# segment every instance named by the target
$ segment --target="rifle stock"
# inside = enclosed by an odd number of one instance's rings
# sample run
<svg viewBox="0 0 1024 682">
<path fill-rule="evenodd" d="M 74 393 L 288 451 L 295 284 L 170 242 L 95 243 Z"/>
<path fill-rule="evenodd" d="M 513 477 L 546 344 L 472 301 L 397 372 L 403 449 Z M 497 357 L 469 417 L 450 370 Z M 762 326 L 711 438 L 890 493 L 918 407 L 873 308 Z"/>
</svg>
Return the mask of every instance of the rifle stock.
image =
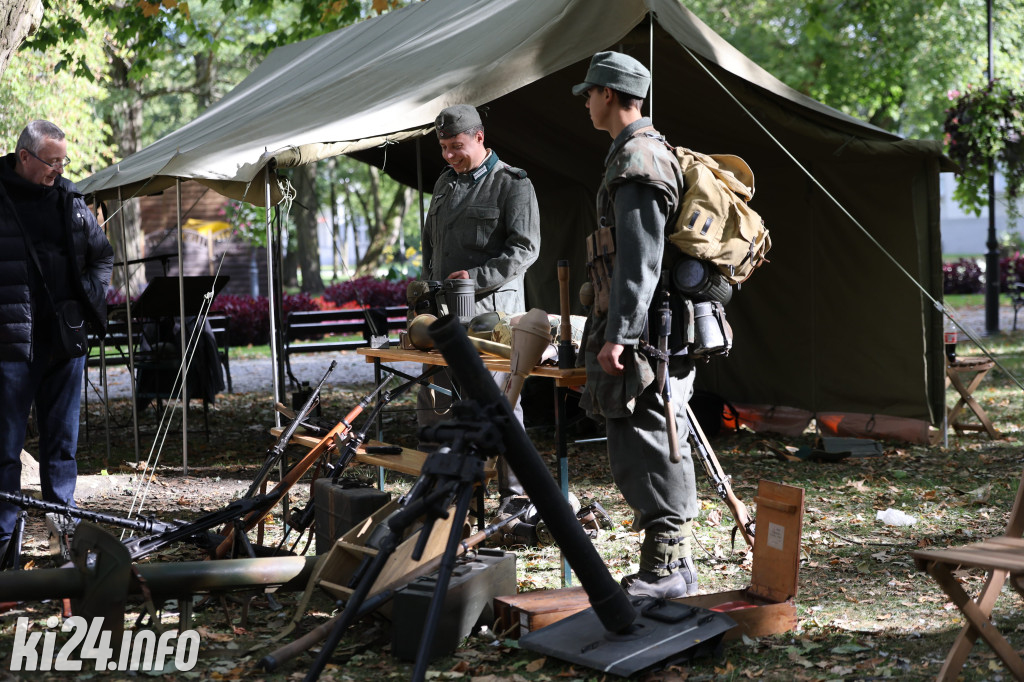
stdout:
<svg viewBox="0 0 1024 682">
<path fill-rule="evenodd" d="M 352 430 L 352 423 L 372 400 L 390 381 L 392 375 L 388 375 L 371 393 L 367 395 L 305 455 L 288 469 L 280 482 L 262 498 L 263 502 L 250 512 L 236 524 L 225 526 L 222 532 L 224 539 L 214 550 L 214 557 L 222 558 L 227 555 L 235 541 L 234 533 L 238 524 L 246 532 L 256 526 L 282 497 L 287 493 L 318 460 L 332 448 L 338 447 Z M 301 411 L 293 423 L 297 425 Z M 319 392 L 322 380 L 313 395 Z"/>
<path fill-rule="evenodd" d="M 686 412 L 689 429 L 689 437 L 695 451 L 704 469 L 715 488 L 716 492 L 729 508 L 736 524 L 736 528 L 748 546 L 753 547 L 754 540 L 755 526 L 744 503 L 736 496 L 731 487 L 730 479 L 724 472 L 691 409 L 687 403 Z"/>
</svg>

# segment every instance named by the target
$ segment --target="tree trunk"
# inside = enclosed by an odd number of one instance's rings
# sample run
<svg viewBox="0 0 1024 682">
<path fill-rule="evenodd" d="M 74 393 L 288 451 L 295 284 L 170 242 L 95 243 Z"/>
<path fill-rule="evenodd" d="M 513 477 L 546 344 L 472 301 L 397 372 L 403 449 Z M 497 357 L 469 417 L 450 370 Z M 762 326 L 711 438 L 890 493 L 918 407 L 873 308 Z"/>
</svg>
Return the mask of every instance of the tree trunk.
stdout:
<svg viewBox="0 0 1024 682">
<path fill-rule="evenodd" d="M 296 242 L 294 251 L 301 274 L 301 291 L 317 297 L 324 292 L 324 286 L 320 273 L 319 246 L 317 230 L 318 200 L 316 189 L 316 162 L 306 164 L 296 169 L 292 177 L 296 191 L 296 199 L 292 209 L 295 225 Z"/>
<path fill-rule="evenodd" d="M 382 263 L 384 251 L 397 243 L 403 220 L 413 197 L 412 189 L 401 185 L 396 191 L 391 205 L 387 213 L 387 220 L 379 211 L 380 219 L 379 228 L 373 232 L 370 243 L 357 268 L 357 275 L 370 275 L 377 266 Z M 375 207 L 382 204 L 379 197 L 379 185 L 378 189 Z"/>
<path fill-rule="evenodd" d="M 27 37 L 35 32 L 39 26 L 43 16 L 43 0 L 0 0 L 0 77 L 6 69 L 12 56 Z"/>
<path fill-rule="evenodd" d="M 342 239 L 340 234 L 341 226 L 338 210 L 337 186 L 336 182 L 337 174 L 337 162 L 336 157 L 330 157 L 328 161 L 328 173 L 330 212 L 330 221 L 332 245 L 332 272 L 331 281 L 335 284 L 339 278 L 339 273 L 341 266 L 341 255 Z"/>
<path fill-rule="evenodd" d="M 106 120 L 112 131 L 112 142 L 117 146 L 121 159 L 139 151 L 142 125 L 142 113 L 143 99 L 136 84 L 128 79 L 129 65 L 111 51 L 107 51 L 110 61 L 111 89 L 133 94 L 130 96 L 117 99 Z M 125 263 L 125 245 L 127 252 L 127 261 L 141 259 L 143 239 L 138 199 L 123 195 L 124 202 L 121 207 L 121 213 L 107 223 L 107 236 L 114 250 L 114 262 Z M 137 296 L 147 281 L 144 264 L 129 265 L 129 281 L 126 287 L 123 266 L 113 268 L 112 283 L 114 287 L 131 297 Z M 122 239 L 122 215 L 126 245 Z"/>
<path fill-rule="evenodd" d="M 351 234 L 352 244 L 352 249 L 354 253 L 356 263 L 360 261 L 359 250 L 359 245 L 357 227 L 357 213 L 354 208 L 353 196 L 362 203 L 360 196 L 347 188 L 345 196 L 346 217 L 345 238 L 342 245 L 344 257 L 343 262 L 347 264 L 348 252 L 347 243 L 348 235 Z M 346 274 L 349 274 L 347 267 Z"/>
</svg>

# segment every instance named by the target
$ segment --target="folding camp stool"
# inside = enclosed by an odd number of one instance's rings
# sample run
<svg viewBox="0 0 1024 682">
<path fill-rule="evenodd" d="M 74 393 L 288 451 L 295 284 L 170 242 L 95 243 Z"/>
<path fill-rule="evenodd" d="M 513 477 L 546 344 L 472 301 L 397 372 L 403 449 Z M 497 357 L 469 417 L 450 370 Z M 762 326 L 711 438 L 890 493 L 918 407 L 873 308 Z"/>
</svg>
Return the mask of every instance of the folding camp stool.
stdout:
<svg viewBox="0 0 1024 682">
<path fill-rule="evenodd" d="M 1006 579 L 1024 597 L 1024 479 L 1023 475 L 1004 535 L 973 544 L 936 550 L 920 550 L 911 552 L 917 567 L 929 573 L 962 613 L 967 622 L 957 637 L 936 679 L 955 681 L 974 642 L 981 636 L 1018 680 L 1024 680 L 1024 661 L 991 621 L 989 617 Z M 986 582 L 978 596 L 972 600 L 952 573 L 960 567 L 984 569 L 987 573 Z"/>
<path fill-rule="evenodd" d="M 961 436 L 965 430 L 985 431 L 993 439 L 998 439 L 1000 435 L 983 409 L 972 395 L 987 374 L 994 366 L 994 361 L 986 357 L 964 357 L 947 364 L 946 370 L 948 382 L 952 384 L 961 397 L 949 411 L 947 418 L 948 424 Z M 968 424 L 957 420 L 966 406 L 979 418 L 980 424 Z"/>
</svg>

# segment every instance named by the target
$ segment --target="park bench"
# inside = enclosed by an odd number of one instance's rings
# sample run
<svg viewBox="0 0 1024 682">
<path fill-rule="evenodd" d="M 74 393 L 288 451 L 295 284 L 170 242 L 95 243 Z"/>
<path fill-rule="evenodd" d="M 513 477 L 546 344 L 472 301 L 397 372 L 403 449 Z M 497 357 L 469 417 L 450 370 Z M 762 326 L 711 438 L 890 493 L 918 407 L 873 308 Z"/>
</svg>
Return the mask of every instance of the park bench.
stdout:
<svg viewBox="0 0 1024 682">
<path fill-rule="evenodd" d="M 294 379 L 289 359 L 292 354 L 305 353 L 339 352 L 369 346 L 375 335 L 367 323 L 368 316 L 373 322 L 378 336 L 388 338 L 389 342 L 397 343 L 397 331 L 406 329 L 408 308 L 404 306 L 391 306 L 366 309 L 360 308 L 308 311 L 292 311 L 287 314 L 283 332 L 283 355 L 289 376 Z"/>
<path fill-rule="evenodd" d="M 101 345 L 99 337 L 92 333 L 88 334 L 90 352 L 87 358 L 87 367 L 98 367 L 104 363 L 108 366 L 125 366 L 129 364 L 129 342 L 127 321 L 120 319 L 108 321 L 107 332 Z M 228 393 L 233 391 L 230 367 L 230 316 L 212 314 L 207 317 L 215 338 L 221 363 L 224 368 Z M 135 351 L 138 352 L 141 339 L 141 321 L 134 321 L 132 327 L 132 334 Z"/>
</svg>

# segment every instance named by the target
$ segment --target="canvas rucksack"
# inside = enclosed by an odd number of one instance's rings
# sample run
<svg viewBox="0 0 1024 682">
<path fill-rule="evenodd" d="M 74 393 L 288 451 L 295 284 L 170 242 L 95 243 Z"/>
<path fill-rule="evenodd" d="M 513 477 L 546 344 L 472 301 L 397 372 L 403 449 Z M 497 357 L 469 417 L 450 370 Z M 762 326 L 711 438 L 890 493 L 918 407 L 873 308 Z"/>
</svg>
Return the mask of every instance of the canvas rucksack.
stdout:
<svg viewBox="0 0 1024 682">
<path fill-rule="evenodd" d="M 707 155 L 677 146 L 675 150 L 685 182 L 685 189 L 674 231 L 667 238 L 685 253 L 694 257 L 712 262 L 733 285 L 744 281 L 767 260 L 765 255 L 771 247 L 769 232 L 760 216 L 746 204 L 754 195 L 754 178 L 751 169 L 741 158 L 731 155 Z"/>
</svg>

